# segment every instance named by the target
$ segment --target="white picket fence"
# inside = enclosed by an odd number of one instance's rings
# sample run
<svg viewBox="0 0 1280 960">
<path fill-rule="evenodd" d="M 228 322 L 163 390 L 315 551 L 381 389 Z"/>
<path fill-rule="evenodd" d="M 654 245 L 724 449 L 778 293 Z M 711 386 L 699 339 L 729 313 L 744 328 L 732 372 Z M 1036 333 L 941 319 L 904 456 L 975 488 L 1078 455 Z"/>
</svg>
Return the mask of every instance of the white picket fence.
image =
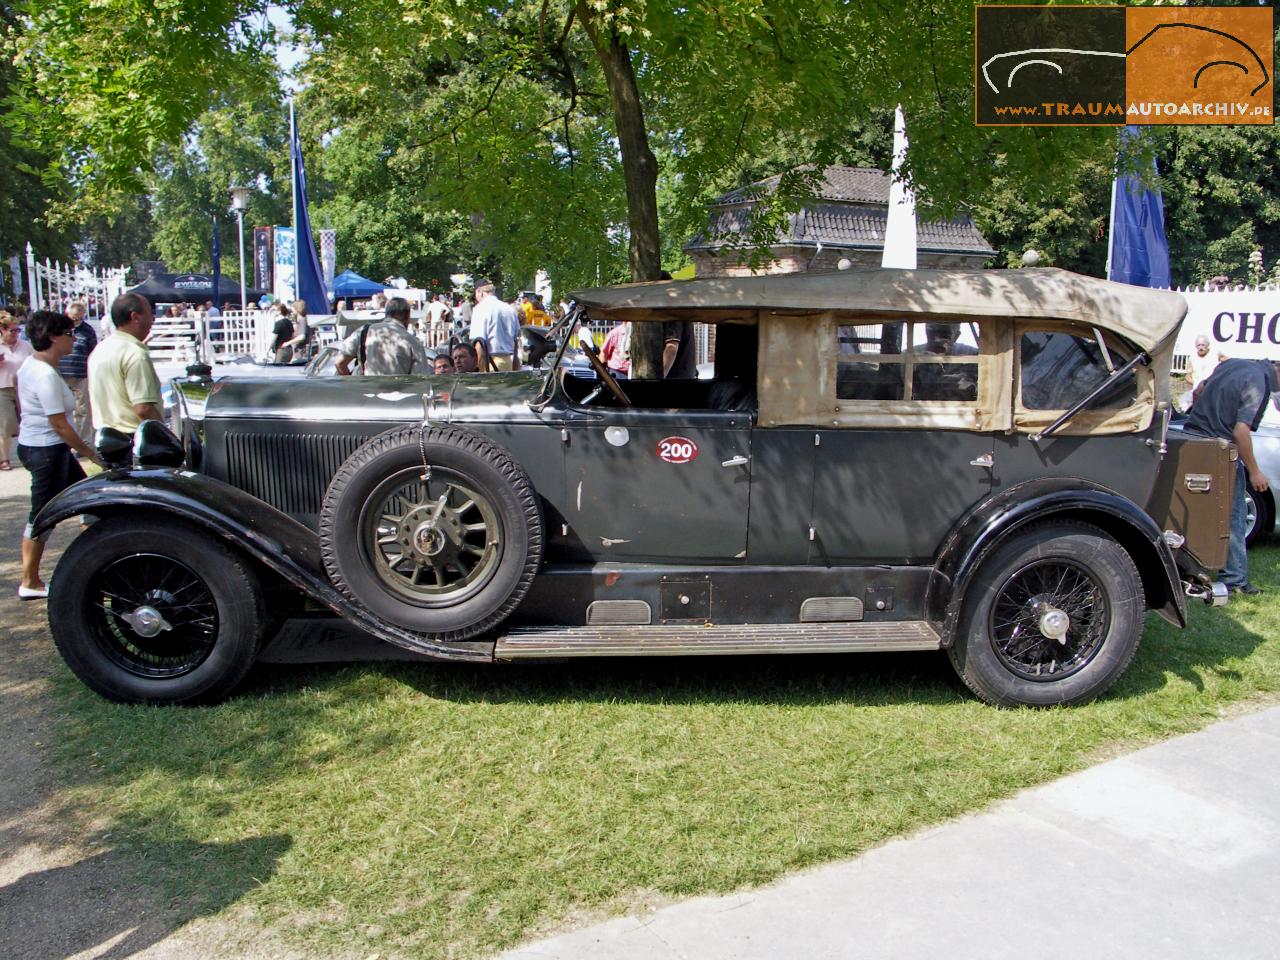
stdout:
<svg viewBox="0 0 1280 960">
<path fill-rule="evenodd" d="M 156 317 L 147 345 L 154 361 L 188 363 L 199 361 L 219 363 L 247 355 L 261 360 L 270 357 L 277 314 L 270 311 L 223 310 L 218 317 L 192 316 Z M 321 347 L 337 338 L 336 316 L 317 316 L 309 319 L 316 329 L 315 343 Z"/>
<path fill-rule="evenodd" d="M 87 318 L 95 324 L 108 313 L 112 301 L 125 290 L 127 267 L 92 269 L 73 263 L 64 263 L 46 258 L 41 262 L 37 260 L 32 246 L 29 242 L 26 247 L 27 273 L 31 310 L 52 309 L 63 311 L 73 302 L 83 303 L 87 310 Z"/>
</svg>

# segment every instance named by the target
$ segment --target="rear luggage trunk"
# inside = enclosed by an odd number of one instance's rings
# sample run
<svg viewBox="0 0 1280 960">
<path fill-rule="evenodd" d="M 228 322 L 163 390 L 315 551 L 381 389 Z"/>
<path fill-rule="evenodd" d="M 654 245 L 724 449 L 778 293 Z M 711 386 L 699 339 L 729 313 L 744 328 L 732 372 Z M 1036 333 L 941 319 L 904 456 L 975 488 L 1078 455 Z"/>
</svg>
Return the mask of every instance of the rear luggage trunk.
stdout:
<svg viewBox="0 0 1280 960">
<path fill-rule="evenodd" d="M 1237 453 L 1233 445 L 1222 439 L 1193 436 L 1175 428 L 1168 431 L 1167 449 L 1147 511 L 1160 525 L 1163 530 L 1171 530 L 1185 537 L 1184 547 L 1206 571 L 1218 571 L 1225 565 L 1229 545 L 1231 501 L 1233 496 Z"/>
</svg>

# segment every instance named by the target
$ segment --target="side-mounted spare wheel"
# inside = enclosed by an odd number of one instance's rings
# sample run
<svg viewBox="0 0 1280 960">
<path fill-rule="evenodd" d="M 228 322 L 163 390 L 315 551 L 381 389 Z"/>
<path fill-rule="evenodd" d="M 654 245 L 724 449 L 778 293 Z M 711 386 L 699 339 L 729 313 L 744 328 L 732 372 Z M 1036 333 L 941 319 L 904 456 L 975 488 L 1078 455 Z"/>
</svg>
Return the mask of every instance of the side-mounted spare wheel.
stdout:
<svg viewBox="0 0 1280 960">
<path fill-rule="evenodd" d="M 333 584 L 347 596 L 387 622 L 446 641 L 465 640 L 490 630 L 507 618 L 525 596 L 543 558 L 543 524 L 537 496 L 526 473 L 506 451 L 478 433 L 452 426 L 406 426 L 387 432 L 363 444 L 339 467 L 326 492 L 319 520 L 323 561 Z"/>
<path fill-rule="evenodd" d="M 102 518 L 70 543 L 57 566 L 51 582 L 48 609 L 51 631 L 56 647 L 73 672 L 92 690 L 116 702 L 159 704 L 211 703 L 225 698 L 244 677 L 257 655 L 263 631 L 263 600 L 258 580 L 250 561 L 207 533 L 182 521 L 145 519 L 134 514 Z"/>
<path fill-rule="evenodd" d="M 1122 675 L 1136 655 L 1145 618 L 1145 599 L 1140 575 L 1128 553 L 1101 529 L 1082 523 L 1045 523 L 1013 535 L 989 554 L 968 587 L 956 639 L 949 651 L 952 663 L 964 682 L 983 700 L 1000 706 L 1046 706 L 1084 703 L 1100 695 Z"/>
</svg>

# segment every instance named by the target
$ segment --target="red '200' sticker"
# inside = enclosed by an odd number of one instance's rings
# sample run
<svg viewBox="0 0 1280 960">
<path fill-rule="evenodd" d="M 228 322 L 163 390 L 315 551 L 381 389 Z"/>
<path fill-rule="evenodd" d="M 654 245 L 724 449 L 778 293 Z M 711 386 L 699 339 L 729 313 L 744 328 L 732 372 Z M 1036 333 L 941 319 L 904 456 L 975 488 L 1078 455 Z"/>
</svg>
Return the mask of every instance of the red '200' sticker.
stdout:
<svg viewBox="0 0 1280 960">
<path fill-rule="evenodd" d="M 676 436 L 661 439 L 657 445 L 657 454 L 659 458 L 666 462 L 678 464 L 692 462 L 698 456 L 698 449 L 696 443 L 688 438 Z"/>
</svg>

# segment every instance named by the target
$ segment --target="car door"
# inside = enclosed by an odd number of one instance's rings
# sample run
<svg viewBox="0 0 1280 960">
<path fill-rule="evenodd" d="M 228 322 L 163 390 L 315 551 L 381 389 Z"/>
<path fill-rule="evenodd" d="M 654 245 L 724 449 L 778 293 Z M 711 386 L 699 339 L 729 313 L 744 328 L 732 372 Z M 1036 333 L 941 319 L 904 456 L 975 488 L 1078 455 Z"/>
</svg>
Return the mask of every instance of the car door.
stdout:
<svg viewBox="0 0 1280 960">
<path fill-rule="evenodd" d="M 833 419 L 816 430 L 810 563 L 930 563 L 949 530 L 971 507 L 991 494 L 991 464 L 995 441 L 989 414 L 1001 404 L 994 342 L 984 342 L 979 356 L 979 338 L 995 339 L 974 320 L 961 323 L 841 323 L 835 326 L 836 347 Z"/>
<path fill-rule="evenodd" d="M 1099 342 L 1099 333 L 1059 323 L 1024 321 L 1018 325 L 1013 353 L 1016 363 L 1012 430 L 997 439 L 993 475 L 997 491 L 1045 476 L 1089 478 L 1143 506 L 1149 501 L 1160 468 L 1163 422 L 1152 414 L 1154 403 L 1153 373 L 1140 366 L 1051 435 L 1035 443 L 1031 436 L 1045 429 L 1130 359 L 1133 353 L 1116 342 Z"/>
<path fill-rule="evenodd" d="M 565 505 L 566 538 L 586 558 L 603 561 L 734 563 L 745 559 L 751 474 L 751 424 L 749 415 L 712 411 L 568 408 L 564 432 L 566 477 Z"/>
</svg>

